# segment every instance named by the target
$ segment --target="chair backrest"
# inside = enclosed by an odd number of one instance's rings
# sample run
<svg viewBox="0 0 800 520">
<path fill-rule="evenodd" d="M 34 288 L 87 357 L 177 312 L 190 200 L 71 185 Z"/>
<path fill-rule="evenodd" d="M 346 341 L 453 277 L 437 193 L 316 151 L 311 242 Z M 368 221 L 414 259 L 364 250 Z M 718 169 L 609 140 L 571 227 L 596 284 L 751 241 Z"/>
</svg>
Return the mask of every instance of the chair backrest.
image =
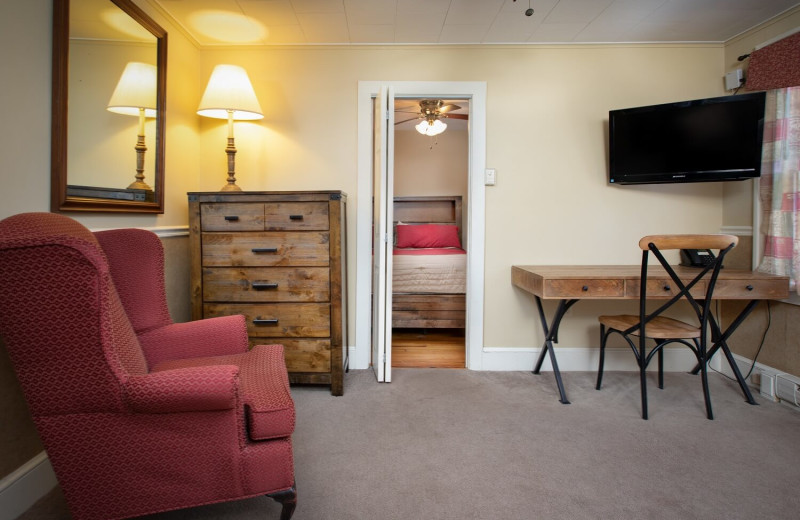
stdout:
<svg viewBox="0 0 800 520">
<path fill-rule="evenodd" d="M 0 221 L 0 330 L 34 419 L 50 415 L 120 411 L 128 409 L 119 384 L 130 375 L 147 373 L 147 366 L 141 348 L 112 282 L 105 256 L 92 233 L 79 223 L 63 215 L 47 213 L 25 213 Z"/>
<path fill-rule="evenodd" d="M 107 258 L 111 275 L 118 294 L 134 330 L 137 335 L 172 323 L 166 299 L 163 246 L 160 238 L 150 231 L 138 229 L 119 229 L 95 232 L 95 236 Z"/>
<path fill-rule="evenodd" d="M 738 236 L 723 234 L 680 234 L 676 235 L 648 235 L 639 240 L 639 246 L 642 250 L 640 301 L 640 323 L 642 328 L 646 330 L 646 323 L 661 314 L 681 300 L 687 301 L 696 315 L 702 334 L 706 334 L 710 308 L 717 279 L 727 253 L 738 244 Z M 676 290 L 668 289 L 675 295 L 654 311 L 646 312 L 646 302 L 650 296 L 651 286 L 648 282 L 649 257 L 651 253 L 656 257 L 662 268 L 666 271 L 676 288 Z M 687 282 L 684 274 L 683 280 L 661 252 L 676 249 L 718 250 L 718 254 L 708 259 L 703 267 L 691 267 L 692 273 Z M 662 294 L 666 287 L 659 287 L 658 291 Z M 699 293 L 695 287 L 702 288 L 706 288 Z"/>
</svg>

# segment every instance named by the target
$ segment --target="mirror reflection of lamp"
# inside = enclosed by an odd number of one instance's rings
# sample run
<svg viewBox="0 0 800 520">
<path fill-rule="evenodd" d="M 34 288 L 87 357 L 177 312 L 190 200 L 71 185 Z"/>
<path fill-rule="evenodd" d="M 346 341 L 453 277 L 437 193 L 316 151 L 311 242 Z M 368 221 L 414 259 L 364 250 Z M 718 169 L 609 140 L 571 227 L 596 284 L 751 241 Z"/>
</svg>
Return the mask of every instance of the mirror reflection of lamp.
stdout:
<svg viewBox="0 0 800 520">
<path fill-rule="evenodd" d="M 197 113 L 202 116 L 220 119 L 228 119 L 228 134 L 226 152 L 228 156 L 228 176 L 227 183 L 220 191 L 241 191 L 240 187 L 236 185 L 235 172 L 235 159 L 236 149 L 234 143 L 233 120 L 256 120 L 264 118 L 260 106 L 246 71 L 241 67 L 233 65 L 217 65 L 212 73 L 198 108 Z"/>
<path fill-rule="evenodd" d="M 139 124 L 137 142 L 135 148 L 137 155 L 136 180 L 126 188 L 152 191 L 151 187 L 144 182 L 144 158 L 147 148 L 145 144 L 145 118 L 156 118 L 157 94 L 156 82 L 157 74 L 157 69 L 155 65 L 138 62 L 129 62 L 125 68 L 107 106 L 107 110 L 114 113 L 139 117 Z"/>
</svg>

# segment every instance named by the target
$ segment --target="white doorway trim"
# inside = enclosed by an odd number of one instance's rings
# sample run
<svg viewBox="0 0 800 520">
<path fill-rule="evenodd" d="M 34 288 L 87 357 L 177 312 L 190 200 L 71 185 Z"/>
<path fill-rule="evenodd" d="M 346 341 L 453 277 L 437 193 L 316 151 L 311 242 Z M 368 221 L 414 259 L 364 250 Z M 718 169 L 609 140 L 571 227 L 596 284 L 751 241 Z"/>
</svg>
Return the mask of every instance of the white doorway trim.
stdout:
<svg viewBox="0 0 800 520">
<path fill-rule="evenodd" d="M 355 351 L 351 359 L 351 369 L 365 369 L 369 367 L 371 351 L 370 313 L 372 238 L 372 127 L 373 107 L 372 100 L 378 93 L 381 86 L 392 86 L 396 98 L 406 97 L 459 98 L 470 99 L 469 130 L 469 165 L 467 227 L 468 234 L 467 271 L 466 362 L 467 368 L 481 371 L 483 348 L 485 216 L 485 193 L 484 174 L 486 167 L 486 82 L 474 82 L 360 81 L 358 87 L 358 181 L 356 199 L 356 256 Z"/>
</svg>

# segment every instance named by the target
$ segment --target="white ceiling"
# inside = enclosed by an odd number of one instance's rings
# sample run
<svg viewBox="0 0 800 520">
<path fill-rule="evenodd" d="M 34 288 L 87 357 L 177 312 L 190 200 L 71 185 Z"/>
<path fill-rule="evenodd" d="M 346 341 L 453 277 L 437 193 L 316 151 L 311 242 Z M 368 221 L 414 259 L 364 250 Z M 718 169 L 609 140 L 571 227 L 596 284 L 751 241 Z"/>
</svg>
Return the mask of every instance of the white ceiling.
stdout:
<svg viewBox="0 0 800 520">
<path fill-rule="evenodd" d="M 723 42 L 797 5 L 797 0 L 355 0 L 149 0 L 159 6 L 201 46 L 228 45 L 359 44 L 468 44 L 555 43 L 653 42 Z M 532 16 L 524 16 L 529 5 L 535 10 Z"/>
</svg>

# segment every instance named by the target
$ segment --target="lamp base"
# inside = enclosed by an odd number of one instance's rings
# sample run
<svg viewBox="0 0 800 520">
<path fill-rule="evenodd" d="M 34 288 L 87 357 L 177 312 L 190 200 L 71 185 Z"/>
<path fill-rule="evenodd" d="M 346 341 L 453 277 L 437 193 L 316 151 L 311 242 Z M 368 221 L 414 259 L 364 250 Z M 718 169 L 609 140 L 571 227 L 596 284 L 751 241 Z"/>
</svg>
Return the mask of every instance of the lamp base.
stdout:
<svg viewBox="0 0 800 520">
<path fill-rule="evenodd" d="M 128 186 L 127 189 L 133 189 L 140 190 L 153 191 L 153 190 L 148 184 L 141 181 L 135 181 Z"/>
<path fill-rule="evenodd" d="M 243 191 L 240 187 L 235 184 L 236 181 L 235 176 L 235 158 L 236 150 L 234 142 L 234 138 L 229 136 L 227 142 L 226 152 L 228 160 L 228 175 L 227 184 L 219 191 Z"/>
</svg>

